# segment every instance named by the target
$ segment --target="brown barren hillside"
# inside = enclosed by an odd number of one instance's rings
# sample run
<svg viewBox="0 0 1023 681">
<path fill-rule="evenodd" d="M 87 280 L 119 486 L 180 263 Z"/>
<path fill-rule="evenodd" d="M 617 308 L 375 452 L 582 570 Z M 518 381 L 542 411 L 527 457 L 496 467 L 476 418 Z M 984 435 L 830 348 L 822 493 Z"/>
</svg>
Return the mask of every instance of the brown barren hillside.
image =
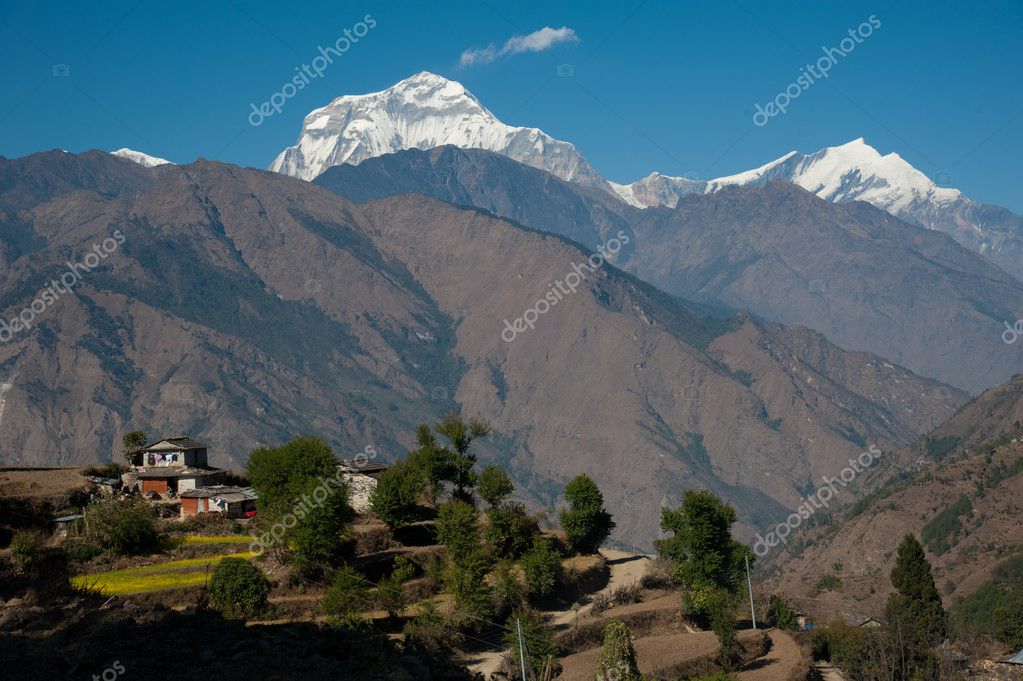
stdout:
<svg viewBox="0 0 1023 681">
<path fill-rule="evenodd" d="M 853 618 L 879 615 L 891 587 L 888 577 L 899 541 L 910 532 L 923 541 L 934 570 L 935 581 L 948 604 L 980 587 L 999 563 L 1019 549 L 1023 535 L 1023 376 L 1017 376 L 1011 382 L 985 392 L 918 444 L 899 453 L 902 460 L 915 462 L 907 472 L 823 528 L 798 528 L 791 544 L 773 558 L 771 584 L 815 612 L 840 614 Z M 831 573 L 841 581 L 840 589 L 813 594 L 820 578 Z"/>
<path fill-rule="evenodd" d="M 660 504 L 677 503 L 683 490 L 708 486 L 737 506 L 744 534 L 786 514 L 812 479 L 831 473 L 869 443 L 888 450 L 908 444 L 956 409 L 966 395 L 873 356 L 846 352 L 814 332 L 716 313 L 666 294 L 608 265 L 599 265 L 510 343 L 501 332 L 589 258 L 592 252 L 555 235 L 539 233 L 482 212 L 408 194 L 358 206 L 318 186 L 281 175 L 209 162 L 148 168 L 95 151 L 77 156 L 56 152 L 1 163 L 0 310 L 10 320 L 92 245 L 119 231 L 125 239 L 77 285 L 39 313 L 31 328 L 0 344 L 0 383 L 9 384 L 0 421 L 0 462 L 23 464 L 81 464 L 120 456 L 119 436 L 138 427 L 156 435 L 187 433 L 208 442 L 214 463 L 239 468 L 252 448 L 318 432 L 342 455 L 372 444 L 385 460 L 403 455 L 419 422 L 435 420 L 452 407 L 491 420 L 497 429 L 482 451 L 484 459 L 507 462 L 533 505 L 553 509 L 567 480 L 584 471 L 597 479 L 618 522 L 614 541 L 644 549 L 656 534 Z"/>
</svg>

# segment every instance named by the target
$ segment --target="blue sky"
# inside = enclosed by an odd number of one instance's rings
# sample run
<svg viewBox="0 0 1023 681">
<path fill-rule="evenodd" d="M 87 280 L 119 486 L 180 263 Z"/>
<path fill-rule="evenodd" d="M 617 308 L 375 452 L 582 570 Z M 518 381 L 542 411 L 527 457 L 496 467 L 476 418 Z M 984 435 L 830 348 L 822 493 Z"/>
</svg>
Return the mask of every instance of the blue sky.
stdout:
<svg viewBox="0 0 1023 681">
<path fill-rule="evenodd" d="M 654 171 L 706 179 L 748 169 L 795 149 L 808 152 L 863 136 L 883 153 L 897 152 L 927 174 L 946 176 L 969 196 L 1023 213 L 1023 3 L 1004 0 L 780 3 L 724 0 L 715 3 L 647 2 L 512 3 L 504 2 L 385 3 L 155 2 L 58 2 L 0 4 L 0 86 L 0 154 L 11 158 L 51 148 L 111 150 L 126 146 L 183 163 L 201 156 L 262 168 L 297 136 L 303 115 L 339 95 L 378 90 L 420 70 L 429 70 L 460 81 L 506 123 L 539 127 L 578 146 L 600 173 L 615 181 L 630 181 Z M 369 13 L 377 24 L 357 44 L 257 128 L 247 123 L 251 103 L 263 103 L 306 63 Z M 752 124 L 755 105 L 772 99 L 821 56 L 821 47 L 833 47 L 873 14 L 881 25 L 832 68 L 828 78 L 813 84 L 763 128 Z M 548 51 L 501 55 L 489 63 L 460 66 L 459 57 L 467 49 L 499 48 L 510 38 L 544 28 L 572 28 L 579 40 L 553 45 Z M 573 76 L 557 76 L 558 64 L 571 64 Z"/>
</svg>

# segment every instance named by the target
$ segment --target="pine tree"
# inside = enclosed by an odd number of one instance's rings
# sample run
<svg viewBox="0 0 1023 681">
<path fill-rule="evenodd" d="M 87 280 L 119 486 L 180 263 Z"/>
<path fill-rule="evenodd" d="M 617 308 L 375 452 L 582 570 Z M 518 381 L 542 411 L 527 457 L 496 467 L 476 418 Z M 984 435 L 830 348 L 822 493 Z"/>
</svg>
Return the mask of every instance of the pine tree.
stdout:
<svg viewBox="0 0 1023 681">
<path fill-rule="evenodd" d="M 927 560 L 922 545 L 913 535 L 907 534 L 898 548 L 896 563 L 891 573 L 891 581 L 896 590 L 888 599 L 885 612 L 893 659 L 902 660 L 902 677 L 916 679 L 936 678 L 936 659 L 930 650 L 942 642 L 947 634 L 947 622 L 940 595 L 935 585 L 930 564 Z"/>
</svg>

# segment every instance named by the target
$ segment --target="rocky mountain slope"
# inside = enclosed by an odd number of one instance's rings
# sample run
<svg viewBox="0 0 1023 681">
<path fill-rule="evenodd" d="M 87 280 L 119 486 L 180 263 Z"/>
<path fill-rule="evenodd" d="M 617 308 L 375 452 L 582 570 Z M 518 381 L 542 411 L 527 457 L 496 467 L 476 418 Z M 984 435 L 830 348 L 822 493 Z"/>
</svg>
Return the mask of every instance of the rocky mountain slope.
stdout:
<svg viewBox="0 0 1023 681">
<path fill-rule="evenodd" d="M 888 450 L 909 442 L 947 417 L 966 396 L 873 356 L 845 352 L 810 330 L 760 323 L 746 316 L 720 315 L 673 298 L 608 265 L 586 270 L 589 248 L 480 212 L 409 194 L 358 206 L 318 186 L 274 174 L 204 161 L 150 168 L 99 152 L 76 155 L 54 152 L 0 162 L 0 309 L 9 321 L 76 263 L 87 265 L 71 292 L 58 295 L 0 346 L 0 375 L 8 384 L 0 417 L 0 461 L 7 464 L 82 463 L 117 456 L 117 437 L 139 426 L 153 433 L 186 432 L 209 442 L 215 463 L 239 466 L 252 448 L 309 432 L 321 433 L 343 455 L 372 443 L 386 459 L 402 454 L 416 425 L 455 406 L 493 421 L 496 431 L 483 455 L 507 462 L 535 505 L 551 507 L 568 477 L 584 471 L 596 477 L 620 523 L 615 541 L 644 548 L 656 533 L 657 508 L 692 487 L 710 487 L 738 505 L 746 532 L 786 513 L 807 485 L 871 443 Z M 504 322 L 522 317 L 573 271 L 587 275 L 509 343 Z M 95 243 L 105 255 L 96 262 L 85 254 Z M 118 231 L 124 243 L 104 241 Z"/>
<path fill-rule="evenodd" d="M 586 244 L 597 244 L 621 230 L 631 237 L 616 264 L 667 292 L 708 303 L 749 310 L 764 318 L 813 327 L 844 348 L 871 352 L 914 370 L 977 393 L 1023 370 L 1023 356 L 1016 346 L 1002 342 L 1005 320 L 1015 320 L 1023 306 L 1023 285 L 939 232 L 920 230 L 862 202 L 838 206 L 783 181 L 759 187 L 729 187 L 710 194 L 692 194 L 672 208 L 638 209 L 622 204 L 600 190 L 582 187 L 484 150 L 445 147 L 427 151 L 409 150 L 327 170 L 316 182 L 358 202 L 415 191 L 455 203 L 473 205 L 539 230 L 557 233 Z"/>
<path fill-rule="evenodd" d="M 907 532 L 922 538 L 934 569 L 935 579 L 948 605 L 976 590 L 989 578 L 996 567 L 1020 549 L 1023 526 L 1019 505 L 1023 494 L 1023 375 L 984 393 L 960 409 L 954 417 L 927 436 L 896 454 L 896 460 L 903 473 L 888 480 L 881 489 L 848 508 L 825 527 L 801 527 L 791 542 L 772 557 L 773 585 L 820 611 L 843 613 L 852 618 L 874 616 L 881 612 L 890 587 L 887 576 L 893 564 L 896 546 Z M 829 573 L 838 577 L 841 587 L 814 593 L 818 580 Z"/>
</svg>

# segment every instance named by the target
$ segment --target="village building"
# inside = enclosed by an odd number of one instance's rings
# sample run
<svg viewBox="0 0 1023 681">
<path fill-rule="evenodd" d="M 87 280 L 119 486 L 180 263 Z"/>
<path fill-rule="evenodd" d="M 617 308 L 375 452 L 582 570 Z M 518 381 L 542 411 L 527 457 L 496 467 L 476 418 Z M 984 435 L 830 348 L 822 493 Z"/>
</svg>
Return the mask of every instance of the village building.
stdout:
<svg viewBox="0 0 1023 681">
<path fill-rule="evenodd" d="M 349 488 L 349 503 L 356 512 L 361 514 L 367 512 L 371 509 L 370 498 L 377 485 L 378 479 L 390 466 L 386 464 L 366 460 L 348 459 L 341 459 L 337 465 L 338 472 Z"/>
<path fill-rule="evenodd" d="M 243 487 L 220 485 L 211 485 L 180 492 L 181 516 L 184 517 L 201 513 L 223 513 L 232 518 L 251 517 L 255 515 L 257 493 L 250 487 Z"/>
<path fill-rule="evenodd" d="M 225 472 L 221 469 L 209 467 L 207 446 L 186 436 L 177 436 L 160 440 L 129 452 L 130 471 L 125 477 L 125 483 L 130 486 L 136 483 L 143 496 L 166 498 L 179 496 L 182 492 L 222 482 Z"/>
</svg>

